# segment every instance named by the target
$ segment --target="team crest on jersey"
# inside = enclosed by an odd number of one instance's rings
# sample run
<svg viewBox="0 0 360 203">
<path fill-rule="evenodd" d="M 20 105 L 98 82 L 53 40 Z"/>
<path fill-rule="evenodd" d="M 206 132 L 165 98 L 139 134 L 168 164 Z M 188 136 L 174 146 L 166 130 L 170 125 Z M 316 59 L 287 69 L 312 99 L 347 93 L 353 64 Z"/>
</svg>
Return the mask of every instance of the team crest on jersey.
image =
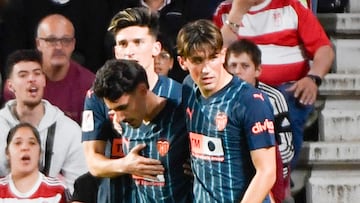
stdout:
<svg viewBox="0 0 360 203">
<path fill-rule="evenodd" d="M 161 139 L 163 140 L 158 140 L 157 143 L 157 149 L 159 153 L 161 156 L 165 156 L 168 152 L 170 144 L 169 143 L 166 139 Z"/>
<path fill-rule="evenodd" d="M 218 112 L 215 118 L 215 122 L 217 130 L 219 131 L 223 131 L 225 128 L 227 124 L 228 118 L 228 117 L 225 112 Z"/>
</svg>

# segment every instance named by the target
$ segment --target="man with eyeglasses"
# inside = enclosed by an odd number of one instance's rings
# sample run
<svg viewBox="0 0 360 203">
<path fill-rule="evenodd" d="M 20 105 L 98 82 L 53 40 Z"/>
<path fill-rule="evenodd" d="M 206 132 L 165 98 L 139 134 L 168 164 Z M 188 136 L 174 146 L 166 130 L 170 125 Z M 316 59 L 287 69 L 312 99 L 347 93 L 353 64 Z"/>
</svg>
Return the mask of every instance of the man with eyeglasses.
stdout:
<svg viewBox="0 0 360 203">
<path fill-rule="evenodd" d="M 75 30 L 72 23 L 65 17 L 59 14 L 52 14 L 42 19 L 38 25 L 37 29 L 36 46 L 43 56 L 43 70 L 46 76 L 47 82 L 43 98 L 48 100 L 53 104 L 62 110 L 71 118 L 80 124 L 84 102 L 84 98 L 88 89 L 90 88 L 95 75 L 87 69 L 71 59 L 72 54 L 75 48 L 76 39 L 74 38 Z M 4 93 L 4 100 L 6 101 L 14 97 L 5 86 Z"/>
</svg>

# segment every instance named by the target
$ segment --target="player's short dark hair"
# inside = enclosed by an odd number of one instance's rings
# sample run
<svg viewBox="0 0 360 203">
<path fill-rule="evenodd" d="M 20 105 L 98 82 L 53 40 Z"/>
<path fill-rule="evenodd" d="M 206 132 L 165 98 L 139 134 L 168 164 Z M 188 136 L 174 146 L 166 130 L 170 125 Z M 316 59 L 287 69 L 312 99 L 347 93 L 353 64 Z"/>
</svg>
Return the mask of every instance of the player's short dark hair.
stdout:
<svg viewBox="0 0 360 203">
<path fill-rule="evenodd" d="M 28 62 L 36 62 L 42 65 L 42 53 L 34 49 L 22 49 L 20 50 L 15 51 L 8 56 L 7 59 L 5 67 L 6 69 L 6 78 L 9 78 L 11 75 L 13 71 L 14 65 L 18 63 L 23 61 Z"/>
<path fill-rule="evenodd" d="M 129 93 L 133 92 L 140 83 L 144 83 L 149 89 L 148 81 L 145 69 L 139 64 L 135 61 L 131 60 L 117 59 L 113 59 L 106 61 L 104 65 L 97 71 L 96 76 L 94 83 L 93 88 L 95 95 L 101 98 L 105 98 L 113 102 L 119 98 L 125 93 Z"/>
</svg>

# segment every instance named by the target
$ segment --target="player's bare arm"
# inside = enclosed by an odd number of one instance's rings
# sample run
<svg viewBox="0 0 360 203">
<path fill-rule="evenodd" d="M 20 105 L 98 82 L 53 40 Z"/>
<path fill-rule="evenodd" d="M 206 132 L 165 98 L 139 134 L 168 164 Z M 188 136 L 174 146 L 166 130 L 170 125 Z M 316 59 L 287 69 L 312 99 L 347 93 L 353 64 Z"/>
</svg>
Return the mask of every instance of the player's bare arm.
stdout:
<svg viewBox="0 0 360 203">
<path fill-rule="evenodd" d="M 83 144 L 84 149 L 88 166 L 91 174 L 98 177 L 115 177 L 126 174 L 131 174 L 148 178 L 155 179 L 158 174 L 163 174 L 164 169 L 159 160 L 152 159 L 143 157 L 138 154 L 146 145 L 139 145 L 135 146 L 129 154 L 123 158 L 115 159 L 110 159 L 104 155 L 105 153 L 106 142 L 98 140 L 95 141 L 84 141 Z"/>
<path fill-rule="evenodd" d="M 272 187 L 275 182 L 276 176 L 276 169 L 275 146 L 268 148 L 263 148 L 251 151 L 250 153 L 254 166 L 256 170 L 256 173 L 252 180 L 243 197 L 241 203 L 262 203 L 265 198 L 269 193 Z"/>
</svg>

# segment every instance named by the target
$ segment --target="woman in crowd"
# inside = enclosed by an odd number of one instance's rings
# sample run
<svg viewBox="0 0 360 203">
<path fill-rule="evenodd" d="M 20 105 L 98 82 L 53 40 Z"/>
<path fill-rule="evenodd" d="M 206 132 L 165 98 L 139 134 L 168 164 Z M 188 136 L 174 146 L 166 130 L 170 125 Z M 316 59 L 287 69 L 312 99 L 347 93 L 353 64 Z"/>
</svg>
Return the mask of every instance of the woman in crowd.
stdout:
<svg viewBox="0 0 360 203">
<path fill-rule="evenodd" d="M 46 202 L 51 203 L 67 203 L 66 197 L 67 191 L 65 187 L 57 178 L 47 177 L 42 174 L 39 167 L 41 158 L 41 143 L 39 133 L 31 124 L 25 123 L 20 123 L 11 129 L 8 134 L 6 141 L 2 139 L 2 142 L 7 144 L 5 149 L 10 169 L 10 174 L 0 179 L 0 202 L 28 202 L 29 200 Z"/>
</svg>

